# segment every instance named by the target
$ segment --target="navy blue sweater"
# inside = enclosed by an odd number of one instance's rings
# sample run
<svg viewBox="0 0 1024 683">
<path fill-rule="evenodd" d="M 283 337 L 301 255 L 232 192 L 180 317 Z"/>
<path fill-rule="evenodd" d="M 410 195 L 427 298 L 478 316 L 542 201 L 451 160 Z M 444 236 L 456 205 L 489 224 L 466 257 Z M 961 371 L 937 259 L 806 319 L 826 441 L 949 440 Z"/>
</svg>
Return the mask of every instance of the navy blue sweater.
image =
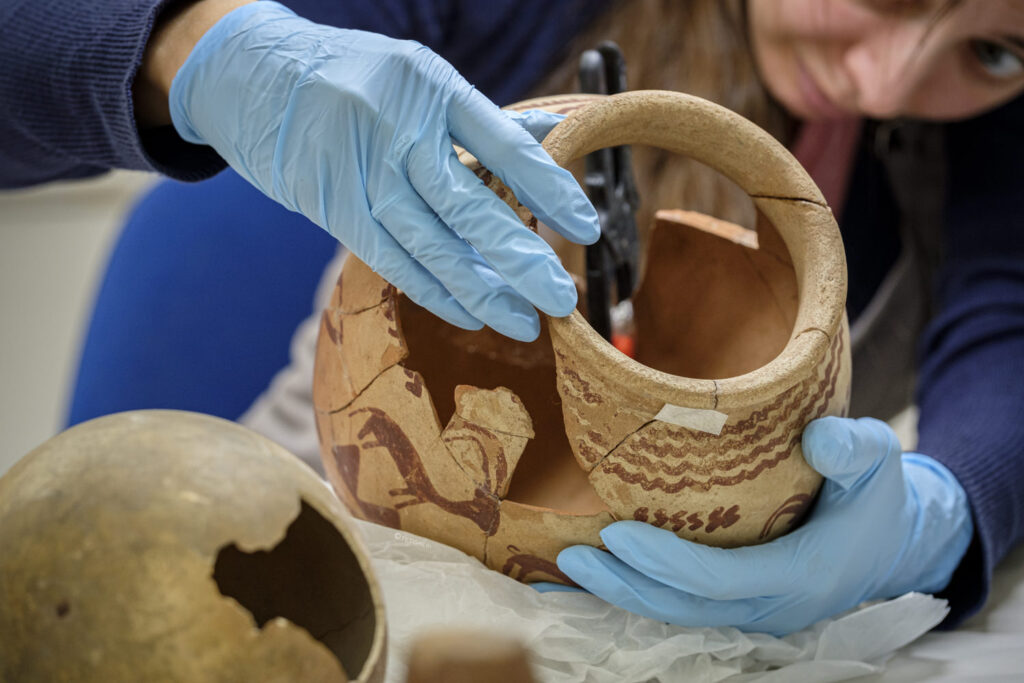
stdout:
<svg viewBox="0 0 1024 683">
<path fill-rule="evenodd" d="M 994 565 L 1024 534 L 1024 195 L 1018 187 L 1024 168 L 1024 101 L 1019 100 L 973 121 L 946 125 L 950 178 L 944 237 L 948 256 L 939 275 L 939 310 L 922 338 L 917 400 L 921 410 L 919 450 L 943 462 L 957 477 L 970 497 L 976 526 L 975 540 L 946 593 L 953 609 L 946 625 L 954 625 L 983 605 Z M 218 172 L 225 164 L 211 149 L 182 142 L 170 128 L 139 134 L 133 119 L 131 85 L 153 22 L 167 0 L 4 0 L 0 6 L 0 187 L 26 186 L 55 179 L 89 176 L 111 168 L 151 169 L 182 180 L 200 180 Z M 467 79 L 500 104 L 520 99 L 562 56 L 563 49 L 607 3 L 593 0 L 493 0 L 485 4 L 466 0 L 380 0 L 368 1 L 286 0 L 297 12 L 315 21 L 417 39 L 445 56 Z M 866 302 L 880 278 L 867 264 L 890 263 L 899 244 L 880 237 L 876 226 L 886 223 L 884 198 L 859 196 L 853 187 L 847 202 L 860 210 L 848 213 L 858 225 L 842 222 L 850 265 L 850 302 Z"/>
</svg>

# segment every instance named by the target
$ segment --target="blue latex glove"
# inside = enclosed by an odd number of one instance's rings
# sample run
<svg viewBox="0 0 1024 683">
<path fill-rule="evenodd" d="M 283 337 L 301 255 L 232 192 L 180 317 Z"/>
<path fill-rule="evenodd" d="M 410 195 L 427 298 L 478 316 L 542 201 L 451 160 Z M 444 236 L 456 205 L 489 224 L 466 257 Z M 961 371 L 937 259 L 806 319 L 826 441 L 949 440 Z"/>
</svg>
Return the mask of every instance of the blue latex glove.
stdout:
<svg viewBox="0 0 1024 683">
<path fill-rule="evenodd" d="M 869 418 L 857 420 L 829 417 L 810 422 L 801 439 L 805 457 L 826 479 L 810 520 L 793 532 L 763 545 L 723 550 L 685 541 L 666 530 L 629 520 L 612 524 L 600 534 L 610 553 L 587 546 L 572 546 L 558 555 L 558 567 L 587 590 L 623 608 L 659 620 L 687 626 L 734 626 L 744 630 L 783 634 L 795 631 L 868 600 L 894 597 L 910 591 L 933 593 L 947 586 L 974 533 L 965 493 L 950 471 L 929 457 L 913 453 L 901 454 L 896 436 L 885 423 Z"/>
<path fill-rule="evenodd" d="M 411 299 L 457 326 L 476 330 L 484 324 L 517 339 L 530 340 L 538 336 L 539 322 L 534 306 L 553 316 L 569 315 L 576 304 L 576 287 L 549 246 L 520 222 L 512 211 L 458 161 L 451 144 L 454 138 L 500 177 L 539 219 L 574 242 L 591 243 L 599 236 L 597 214 L 569 172 L 557 167 L 531 134 L 545 134 L 560 118 L 540 112 L 524 116 L 503 113 L 436 54 L 417 43 L 311 23 L 273 1 L 248 4 L 227 14 L 200 39 L 171 84 L 170 105 L 174 127 L 185 140 L 211 146 L 242 176 L 272 198 L 323 227 Z"/>
</svg>

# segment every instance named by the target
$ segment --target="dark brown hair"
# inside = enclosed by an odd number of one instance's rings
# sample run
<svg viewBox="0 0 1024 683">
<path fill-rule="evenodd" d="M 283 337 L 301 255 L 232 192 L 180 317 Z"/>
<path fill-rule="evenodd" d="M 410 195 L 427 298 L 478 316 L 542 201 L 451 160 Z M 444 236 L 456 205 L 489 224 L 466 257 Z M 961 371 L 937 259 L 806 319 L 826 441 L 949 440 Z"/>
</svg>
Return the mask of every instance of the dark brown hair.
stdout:
<svg viewBox="0 0 1024 683">
<path fill-rule="evenodd" d="M 792 121 L 770 97 L 762 85 L 749 44 L 744 0 L 620 0 L 575 42 L 567 58 L 534 94 L 539 95 L 578 91 L 577 72 L 580 53 L 606 39 L 619 44 L 627 63 L 629 89 L 662 89 L 686 92 L 716 102 L 745 116 L 787 143 L 793 127 Z M 634 166 L 643 201 L 637 223 L 642 229 L 649 224 L 654 208 L 688 208 L 753 227 L 755 210 L 745 194 L 727 178 L 696 162 L 660 150 L 634 148 Z"/>
</svg>

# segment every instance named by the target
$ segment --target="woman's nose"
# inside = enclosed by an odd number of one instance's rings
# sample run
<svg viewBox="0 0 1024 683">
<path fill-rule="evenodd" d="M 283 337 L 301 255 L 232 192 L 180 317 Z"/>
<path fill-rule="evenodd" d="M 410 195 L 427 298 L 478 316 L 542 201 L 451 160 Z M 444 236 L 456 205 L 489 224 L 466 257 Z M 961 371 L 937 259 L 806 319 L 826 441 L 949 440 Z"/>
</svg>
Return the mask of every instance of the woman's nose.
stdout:
<svg viewBox="0 0 1024 683">
<path fill-rule="evenodd" d="M 900 24 L 877 31 L 849 48 L 844 57 L 844 64 L 849 73 L 853 88 L 854 105 L 862 115 L 873 118 L 892 118 L 905 113 L 926 73 L 931 59 L 926 42 L 928 27 L 927 22 L 897 22 Z"/>
</svg>

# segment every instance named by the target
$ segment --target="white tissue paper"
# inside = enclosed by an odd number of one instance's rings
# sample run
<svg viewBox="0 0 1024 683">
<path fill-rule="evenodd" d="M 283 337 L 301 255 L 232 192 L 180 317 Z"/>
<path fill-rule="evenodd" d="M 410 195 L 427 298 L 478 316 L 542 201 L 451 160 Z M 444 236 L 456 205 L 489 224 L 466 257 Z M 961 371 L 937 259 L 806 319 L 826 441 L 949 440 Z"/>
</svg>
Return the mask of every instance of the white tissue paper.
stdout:
<svg viewBox="0 0 1024 683">
<path fill-rule="evenodd" d="M 913 592 L 893 600 L 865 605 L 781 639 L 764 634 L 746 634 L 732 628 L 686 628 L 669 625 L 624 611 L 586 593 L 541 593 L 486 568 L 478 561 L 453 548 L 404 532 L 357 520 L 356 525 L 369 546 L 386 605 L 389 636 L 387 682 L 399 683 L 405 680 L 407 651 L 416 637 L 435 628 L 466 627 L 519 638 L 531 651 L 536 678 L 543 683 L 611 683 L 661 681 L 713 682 L 722 680 L 771 682 L 838 681 L 880 672 L 891 653 L 938 625 L 949 609 L 945 601 Z"/>
</svg>

